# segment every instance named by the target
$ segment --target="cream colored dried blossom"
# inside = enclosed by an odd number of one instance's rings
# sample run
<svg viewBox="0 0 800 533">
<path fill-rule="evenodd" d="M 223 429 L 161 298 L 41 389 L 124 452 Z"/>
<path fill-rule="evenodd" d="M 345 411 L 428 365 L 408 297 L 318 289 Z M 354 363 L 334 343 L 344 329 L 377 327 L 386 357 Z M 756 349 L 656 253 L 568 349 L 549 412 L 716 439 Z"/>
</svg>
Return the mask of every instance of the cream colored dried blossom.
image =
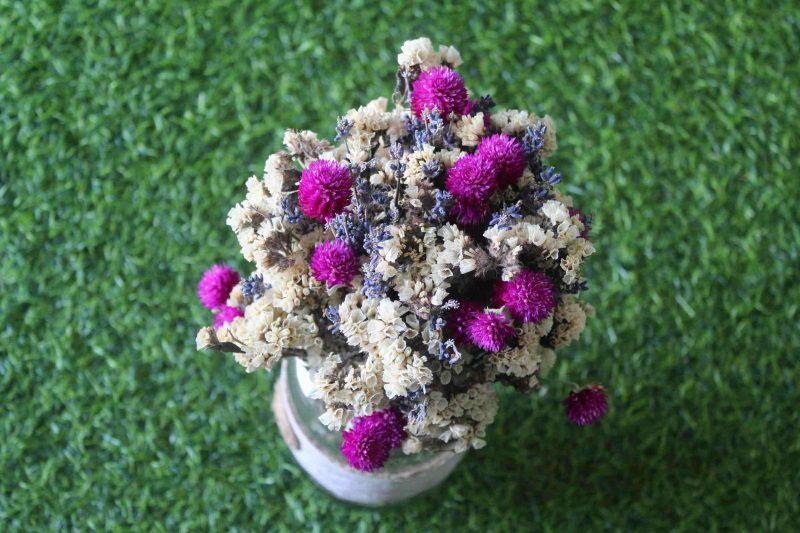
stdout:
<svg viewBox="0 0 800 533">
<path fill-rule="evenodd" d="M 215 332 L 212 327 L 207 326 L 200 329 L 196 336 L 196 344 L 197 350 L 202 350 L 210 348 L 218 344 L 219 341 Z"/>
<path fill-rule="evenodd" d="M 438 229 L 437 234 L 442 239 L 442 246 L 439 250 L 436 260 L 436 265 L 444 270 L 434 273 L 437 279 L 448 269 L 455 269 L 461 274 L 466 274 L 475 270 L 476 266 L 476 261 L 475 257 L 476 251 L 475 245 L 470 237 L 455 225 L 448 223 Z"/>
<path fill-rule="evenodd" d="M 364 163 L 370 160 L 372 153 L 374 134 L 363 130 L 355 130 L 349 135 L 346 143 L 348 159 L 352 162 L 359 162 Z"/>
<path fill-rule="evenodd" d="M 395 280 L 395 288 L 398 293 L 398 297 L 400 301 L 406 303 L 414 313 L 423 318 L 427 318 L 433 307 L 442 305 L 448 294 L 447 290 L 451 285 L 446 282 L 436 284 L 430 274 L 431 271 L 429 267 L 425 270 L 419 271 L 413 277 L 409 275 L 404 275 L 398 276 Z"/>
<path fill-rule="evenodd" d="M 331 149 L 321 153 L 318 159 L 324 160 L 343 161 L 347 156 L 347 146 L 343 143 L 338 145 Z"/>
<path fill-rule="evenodd" d="M 404 316 L 409 310 L 400 303 L 384 297 L 375 306 L 366 327 L 368 344 L 364 348 L 367 353 L 379 355 L 382 360 L 384 389 L 388 398 L 405 395 L 409 392 L 423 387 L 432 381 L 432 374 L 425 364 L 426 358 L 413 351 L 406 343 L 406 339 L 415 337 L 418 333 L 418 329 L 410 327 Z"/>
<path fill-rule="evenodd" d="M 368 357 L 359 365 L 342 365 L 341 357 L 336 354 L 329 354 L 313 378 L 314 388 L 311 397 L 323 400 L 327 409 L 319 419 L 331 430 L 341 430 L 353 416 L 369 415 L 375 410 L 385 408 L 389 403 L 383 392 L 383 385 L 381 379 L 381 362 L 379 358 Z M 341 405 L 348 405 L 348 409 L 343 409 Z"/>
<path fill-rule="evenodd" d="M 451 46 L 439 45 L 439 55 L 441 63 L 445 63 L 449 64 L 452 68 L 456 68 L 460 66 L 463 62 L 461 55 L 455 47 Z"/>
<path fill-rule="evenodd" d="M 232 307 L 243 308 L 246 304 L 246 300 L 244 295 L 242 291 L 242 282 L 240 282 L 232 289 L 226 302 L 226 305 Z"/>
<path fill-rule="evenodd" d="M 271 271 L 268 280 L 272 285 L 272 291 L 274 295 L 273 304 L 289 314 L 301 307 L 311 304 L 314 300 L 316 293 L 322 287 L 307 271 L 307 265 L 298 261 L 293 263 L 294 269 L 289 269 L 282 271 Z"/>
<path fill-rule="evenodd" d="M 369 336 L 367 330 L 367 323 L 370 315 L 374 315 L 375 309 L 375 304 L 374 300 L 368 300 L 359 292 L 354 292 L 346 295 L 338 308 L 340 320 L 339 328 L 350 346 L 361 347 L 369 346 Z"/>
<path fill-rule="evenodd" d="M 287 314 L 274 305 L 274 292 L 269 288 L 263 295 L 245 308 L 243 317 L 238 317 L 216 332 L 221 341 L 235 343 L 243 349 L 245 353 L 234 353 L 234 358 L 250 373 L 259 368 L 270 370 L 281 357 L 285 349 L 303 350 L 318 355 L 323 343 L 318 335 L 318 329 L 311 314 L 307 311 L 296 314 Z"/>
<path fill-rule="evenodd" d="M 484 135 L 484 116 L 482 112 L 474 116 L 464 115 L 451 123 L 451 130 L 460 141 L 463 146 L 473 147 L 478 145 Z"/>
<path fill-rule="evenodd" d="M 576 238 L 569 243 L 566 250 L 567 254 L 560 262 L 560 266 L 564 272 L 564 282 L 570 284 L 578 280 L 580 268 L 584 259 L 590 255 L 595 251 L 593 244 L 589 240 L 581 238 Z"/>
<path fill-rule="evenodd" d="M 471 447 L 478 449 L 485 445 L 485 431 L 487 426 L 493 422 L 498 408 L 498 403 L 492 384 L 481 383 L 471 386 L 466 392 L 455 394 L 448 399 L 439 390 L 431 391 L 428 395 L 428 403 L 424 419 L 419 422 L 413 421 L 406 427 L 412 439 L 430 438 L 437 439 L 446 444 L 456 452 L 464 451 Z M 410 451 L 417 447 L 410 445 Z"/>
<path fill-rule="evenodd" d="M 398 339 L 392 342 L 385 343 L 382 359 L 384 366 L 384 371 L 383 375 L 385 392 L 388 398 L 405 396 L 414 391 L 422 389 L 433 380 L 433 375 L 430 369 L 425 365 L 427 358 L 409 348 L 403 339 Z"/>
<path fill-rule="evenodd" d="M 542 157 L 549 157 L 557 150 L 556 129 L 551 117 L 547 116 L 540 118 L 526 111 L 509 109 L 502 109 L 491 113 L 490 117 L 494 128 L 498 129 L 503 133 L 515 136 L 524 132 L 528 127 L 535 126 L 537 122 L 541 121 L 546 128 L 544 139 L 544 145 L 541 151 Z"/>
<path fill-rule="evenodd" d="M 244 258 L 249 261 L 253 261 L 253 251 L 257 249 L 260 238 L 257 233 L 257 228 L 266 217 L 254 209 L 247 202 L 241 202 L 230 209 L 226 221 L 228 226 L 232 228 L 239 242 Z"/>
<path fill-rule="evenodd" d="M 467 153 L 460 150 L 460 149 L 455 148 L 453 149 L 441 150 L 436 154 L 439 160 L 442 164 L 445 169 L 449 169 L 462 157 Z"/>
<path fill-rule="evenodd" d="M 409 437 L 403 442 L 402 446 L 402 450 L 404 454 L 409 455 L 419 453 L 422 449 L 422 443 L 418 438 L 414 437 Z"/>
<path fill-rule="evenodd" d="M 246 201 L 254 210 L 267 215 L 279 215 L 283 212 L 280 206 L 281 195 L 273 195 L 264 182 L 255 176 L 251 176 L 246 182 L 247 193 L 246 194 Z"/>
<path fill-rule="evenodd" d="M 544 157 L 548 157 L 555 153 L 557 149 L 556 127 L 552 119 L 549 115 L 545 115 L 541 120 L 546 128 L 543 147 L 540 154 Z"/>
<path fill-rule="evenodd" d="M 398 123 L 405 127 L 402 119 L 402 115 L 396 111 L 391 112 L 387 111 L 388 99 L 384 97 L 380 97 L 359 108 L 349 110 L 345 116 L 349 120 L 353 123 L 351 134 L 355 131 L 361 131 L 371 133 L 393 129 L 395 133 L 401 135 L 405 132 L 397 131 Z"/>
<path fill-rule="evenodd" d="M 550 343 L 556 350 L 566 346 L 579 337 L 586 325 L 587 311 L 590 313 L 594 310 L 587 304 L 570 295 L 563 298 L 555 310 L 554 315 L 554 325 L 548 337 Z"/>
<path fill-rule="evenodd" d="M 569 212 L 566 206 L 562 203 L 556 200 L 547 200 L 542 207 L 542 213 L 549 219 L 552 224 L 556 225 L 570 218 Z"/>
<path fill-rule="evenodd" d="M 272 196 L 279 197 L 287 184 L 288 180 L 287 177 L 290 171 L 295 169 L 290 154 L 282 151 L 269 156 L 265 162 L 263 177 L 263 184 Z M 295 185 L 291 182 L 290 186 Z"/>
<path fill-rule="evenodd" d="M 439 65 L 441 61 L 439 53 L 435 51 L 429 38 L 425 37 L 407 41 L 402 45 L 400 54 L 397 57 L 398 65 L 403 68 L 407 69 L 413 67 L 418 66 L 423 70 Z"/>
<path fill-rule="evenodd" d="M 553 317 L 551 316 L 537 324 L 529 323 L 522 325 L 518 347 L 508 348 L 490 357 L 490 361 L 496 372 L 517 378 L 525 379 L 528 387 L 533 388 L 538 386 L 538 376 L 543 359 L 550 356 L 546 352 L 551 350 L 540 344 L 541 338 L 549 332 L 553 324 Z"/>
<path fill-rule="evenodd" d="M 305 130 L 299 131 L 288 129 L 285 133 L 283 143 L 291 155 L 295 157 L 302 157 L 310 160 L 318 158 L 323 153 L 332 149 L 332 145 L 326 140 L 320 140 L 315 132 Z"/>
<path fill-rule="evenodd" d="M 484 237 L 489 241 L 489 253 L 500 262 L 502 269 L 502 279 L 509 280 L 522 268 L 518 261 L 518 257 L 525 247 L 530 245 L 545 248 L 552 241 L 552 246 L 556 253 L 554 233 L 551 229 L 546 231 L 537 223 L 538 217 L 528 216 L 507 227 L 502 227 L 498 225 L 491 227 L 484 233 Z"/>
<path fill-rule="evenodd" d="M 405 337 L 408 332 L 408 327 L 406 323 L 403 319 L 403 315 L 409 310 L 397 301 L 393 301 L 387 298 L 382 298 L 378 303 L 375 309 L 375 314 L 369 321 L 367 325 L 367 331 L 370 344 L 379 345 L 387 341 L 392 341 L 400 337 Z"/>
<path fill-rule="evenodd" d="M 403 161 L 407 168 L 402 177 L 402 181 L 405 186 L 404 191 L 404 207 L 414 209 L 420 212 L 423 208 L 423 203 L 426 198 L 430 198 L 434 187 L 432 181 L 425 176 L 423 169 L 425 165 L 438 160 L 435 152 L 431 145 L 425 144 L 422 150 L 405 153 Z M 387 173 L 392 172 L 387 169 Z"/>
<path fill-rule="evenodd" d="M 379 260 L 375 270 L 380 273 L 385 281 L 393 277 L 397 272 L 396 263 L 404 251 L 405 228 L 397 225 L 387 225 L 385 229 L 390 236 L 390 238 L 380 243 L 379 256 Z"/>
</svg>

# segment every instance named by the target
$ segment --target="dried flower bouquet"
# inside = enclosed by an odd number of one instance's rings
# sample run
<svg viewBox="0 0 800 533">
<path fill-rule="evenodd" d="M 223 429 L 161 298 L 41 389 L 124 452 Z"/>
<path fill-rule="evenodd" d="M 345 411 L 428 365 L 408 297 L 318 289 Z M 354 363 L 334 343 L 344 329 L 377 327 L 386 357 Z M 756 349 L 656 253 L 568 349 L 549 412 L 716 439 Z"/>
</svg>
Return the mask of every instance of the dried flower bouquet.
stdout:
<svg viewBox="0 0 800 533">
<path fill-rule="evenodd" d="M 503 382 L 525 392 L 539 388 L 540 377 L 554 364 L 556 352 L 579 337 L 593 308 L 578 297 L 586 285 L 580 267 L 593 250 L 590 219 L 556 188 L 562 176 L 544 162 L 556 149 L 555 127 L 550 117 L 519 110 L 497 110 L 491 96 L 472 98 L 456 68 L 463 62 L 457 50 L 423 38 L 405 42 L 399 55 L 393 108 L 381 97 L 338 118 L 332 143 L 311 132 L 287 130 L 283 150 L 268 157 L 262 177 L 249 177 L 245 199 L 230 210 L 227 222 L 237 236 L 243 257 L 255 267 L 245 280 L 226 265 L 216 265 L 203 276 L 197 292 L 204 305 L 214 311 L 214 325 L 199 330 L 197 346 L 229 352 L 248 372 L 273 368 L 283 357 L 302 357 L 314 374 L 315 394 L 326 407 L 320 420 L 332 431 L 344 431 L 342 450 L 352 467 L 369 472 L 381 467 L 396 447 L 409 455 L 425 450 L 481 448 L 498 407 L 493 383 Z M 606 413 L 606 394 L 596 385 L 573 391 L 564 402 L 569 418 L 577 424 L 593 423 Z"/>
</svg>

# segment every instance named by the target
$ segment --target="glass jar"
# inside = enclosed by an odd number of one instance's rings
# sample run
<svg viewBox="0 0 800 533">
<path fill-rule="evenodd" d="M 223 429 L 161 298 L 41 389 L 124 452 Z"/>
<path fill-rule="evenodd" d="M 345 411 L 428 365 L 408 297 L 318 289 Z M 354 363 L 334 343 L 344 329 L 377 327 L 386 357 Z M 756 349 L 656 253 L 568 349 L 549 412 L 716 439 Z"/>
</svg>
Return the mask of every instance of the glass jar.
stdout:
<svg viewBox="0 0 800 533">
<path fill-rule="evenodd" d="M 312 388 L 311 378 L 305 364 L 294 356 L 283 360 L 280 376 L 276 384 L 273 401 L 273 411 L 282 435 L 298 463 L 316 483 L 339 499 L 364 505 L 377 506 L 395 503 L 415 496 L 438 485 L 448 476 L 461 460 L 464 454 L 449 451 L 437 452 L 424 452 L 407 456 L 397 450 L 382 469 L 374 473 L 361 472 L 350 467 L 340 452 L 342 437 L 340 432 L 328 430 L 318 419 L 324 410 L 322 402 L 308 396 Z"/>
</svg>

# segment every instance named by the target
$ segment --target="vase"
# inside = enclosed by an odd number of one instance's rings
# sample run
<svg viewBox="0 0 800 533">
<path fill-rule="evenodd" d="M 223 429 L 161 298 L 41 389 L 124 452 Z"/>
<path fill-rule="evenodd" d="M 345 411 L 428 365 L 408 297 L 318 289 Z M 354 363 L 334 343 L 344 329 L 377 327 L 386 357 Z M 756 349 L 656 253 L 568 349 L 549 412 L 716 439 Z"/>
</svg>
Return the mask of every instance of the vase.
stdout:
<svg viewBox="0 0 800 533">
<path fill-rule="evenodd" d="M 399 450 L 394 453 L 381 470 L 374 472 L 362 472 L 350 467 L 340 452 L 342 437 L 340 432 L 330 430 L 317 419 L 324 411 L 322 401 L 308 397 L 313 388 L 312 380 L 304 362 L 294 357 L 283 359 L 280 375 L 275 386 L 272 406 L 280 432 L 296 461 L 317 484 L 340 500 L 367 506 L 379 506 L 393 504 L 413 497 L 433 488 L 444 480 L 462 460 L 464 453 L 455 453 L 451 451 L 425 452 L 406 456 Z"/>
</svg>

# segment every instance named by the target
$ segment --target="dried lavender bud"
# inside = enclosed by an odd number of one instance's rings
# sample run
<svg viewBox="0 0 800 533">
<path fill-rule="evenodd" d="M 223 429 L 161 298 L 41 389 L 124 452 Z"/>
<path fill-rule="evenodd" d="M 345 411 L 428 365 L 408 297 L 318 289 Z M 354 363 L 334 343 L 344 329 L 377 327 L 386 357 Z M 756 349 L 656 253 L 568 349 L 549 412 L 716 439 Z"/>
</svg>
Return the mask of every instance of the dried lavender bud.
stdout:
<svg viewBox="0 0 800 533">
<path fill-rule="evenodd" d="M 544 146 L 544 138 L 547 128 L 540 120 L 535 125 L 527 128 L 522 140 L 522 144 L 526 154 L 526 157 L 530 160 L 535 157 L 538 157 L 540 152 Z"/>
<path fill-rule="evenodd" d="M 287 220 L 291 224 L 299 224 L 303 219 L 303 214 L 298 204 L 296 195 L 285 195 L 281 202 L 281 207 Z"/>
<path fill-rule="evenodd" d="M 518 202 L 510 207 L 505 207 L 500 211 L 493 213 L 489 224 L 490 228 L 496 226 L 504 230 L 510 230 L 515 221 L 522 218 L 521 210 L 522 208 L 521 202 Z"/>
<path fill-rule="evenodd" d="M 350 246 L 357 250 L 361 247 L 366 229 L 365 224 L 361 223 L 359 218 L 352 213 L 348 212 L 344 212 L 337 215 L 328 221 L 328 226 L 336 238 L 345 242 Z"/>
<path fill-rule="evenodd" d="M 326 307 L 323 313 L 324 317 L 331 322 L 331 326 L 329 326 L 329 330 L 333 333 L 337 333 L 339 331 L 340 321 L 340 317 L 338 307 L 331 305 Z"/>
<path fill-rule="evenodd" d="M 429 179 L 434 179 L 442 173 L 443 167 L 440 161 L 436 160 L 432 160 L 427 162 L 422 165 L 422 171 L 424 176 Z"/>
<path fill-rule="evenodd" d="M 242 293 L 248 301 L 253 301 L 262 296 L 265 290 L 271 288 L 271 285 L 264 283 L 262 275 L 254 273 L 244 280 L 242 284 Z"/>
<path fill-rule="evenodd" d="M 555 168 L 551 166 L 542 171 L 540 175 L 540 179 L 548 183 L 549 185 L 554 186 L 561 182 L 562 176 L 560 173 L 555 172 Z"/>
<path fill-rule="evenodd" d="M 439 353 L 439 360 L 446 361 L 451 365 L 456 363 L 462 358 L 462 354 L 457 348 L 453 339 L 448 339 L 440 344 Z"/>
<path fill-rule="evenodd" d="M 341 141 L 345 139 L 349 136 L 351 130 L 354 125 L 354 122 L 344 117 L 338 117 L 337 124 L 335 130 L 336 132 L 335 141 Z"/>
<path fill-rule="evenodd" d="M 430 212 L 425 215 L 426 220 L 433 222 L 439 222 L 443 221 L 447 218 L 449 209 L 453 204 L 455 199 L 450 192 L 436 189 L 435 194 L 435 203 Z"/>
</svg>

